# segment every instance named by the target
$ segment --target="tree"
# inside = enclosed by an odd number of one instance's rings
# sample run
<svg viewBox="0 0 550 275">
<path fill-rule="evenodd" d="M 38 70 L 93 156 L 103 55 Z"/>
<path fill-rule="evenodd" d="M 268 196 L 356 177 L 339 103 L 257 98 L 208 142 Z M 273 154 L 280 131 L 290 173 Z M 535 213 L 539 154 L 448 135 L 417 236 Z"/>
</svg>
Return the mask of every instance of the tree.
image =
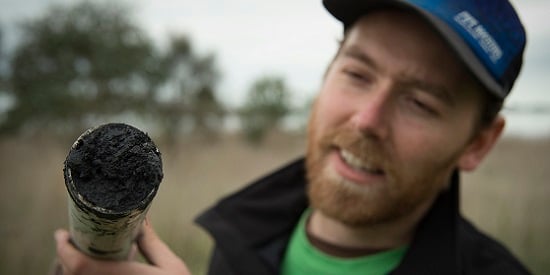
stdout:
<svg viewBox="0 0 550 275">
<path fill-rule="evenodd" d="M 193 119 L 203 114 L 194 109 L 205 88 L 211 94 L 210 103 L 222 109 L 215 97 L 215 86 L 219 77 L 213 56 L 200 57 L 193 52 L 188 38 L 181 35 L 172 38 L 171 47 L 166 51 L 160 51 L 142 29 L 134 23 L 126 6 L 106 2 L 98 3 L 91 2 L 79 2 L 71 7 L 56 6 L 40 18 L 22 24 L 22 42 L 17 46 L 10 63 L 11 75 L 9 81 L 15 103 L 13 108 L 7 112 L 7 119 L 0 126 L 0 133 L 17 132 L 23 130 L 58 129 L 71 133 L 81 131 L 97 121 L 128 114 L 152 121 L 159 121 L 167 134 L 177 134 L 183 117 L 189 116 Z"/>
<path fill-rule="evenodd" d="M 11 62 L 11 84 L 16 102 L 14 108 L 8 112 L 8 123 L 3 125 L 2 131 L 17 131 L 23 126 L 33 128 L 52 127 L 81 128 L 84 121 L 95 115 L 104 116 L 126 111 L 130 105 L 140 102 L 139 93 L 146 94 L 146 90 L 151 88 L 143 85 L 150 83 L 145 80 L 153 54 L 151 41 L 133 24 L 122 6 L 111 5 L 96 5 L 89 2 L 82 2 L 73 7 L 65 8 L 59 6 L 52 8 L 48 14 L 36 20 L 22 24 L 23 36 L 21 44 L 17 47 Z"/>
<path fill-rule="evenodd" d="M 218 133 L 225 114 L 225 107 L 218 101 L 215 91 L 220 75 L 213 55 L 200 56 L 195 53 L 188 38 L 184 36 L 172 36 L 169 49 L 162 59 L 166 80 L 163 87 L 166 92 L 158 98 L 157 112 L 161 114 L 161 121 L 168 143 L 174 138 L 182 128 L 187 129 L 211 137 Z"/>
<path fill-rule="evenodd" d="M 281 120 L 289 113 L 290 109 L 289 104 L 290 104 L 289 91 L 284 81 L 281 77 L 273 76 L 266 76 L 258 79 L 253 83 L 249 91 L 245 102 L 239 113 L 242 126 L 247 140 L 253 143 L 260 143 L 270 129 L 279 128 Z"/>
<path fill-rule="evenodd" d="M 7 93 L 7 59 L 6 55 L 4 51 L 4 47 L 3 32 L 1 28 L 0 29 L 0 97 L 6 95 Z"/>
</svg>

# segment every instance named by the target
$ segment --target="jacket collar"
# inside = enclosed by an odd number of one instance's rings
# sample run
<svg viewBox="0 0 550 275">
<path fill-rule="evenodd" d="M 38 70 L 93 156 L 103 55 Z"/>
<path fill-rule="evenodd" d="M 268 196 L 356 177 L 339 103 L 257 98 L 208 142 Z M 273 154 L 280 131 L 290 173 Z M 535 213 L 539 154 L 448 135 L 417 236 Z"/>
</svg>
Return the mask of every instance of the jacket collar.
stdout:
<svg viewBox="0 0 550 275">
<path fill-rule="evenodd" d="M 296 223 L 308 205 L 305 189 L 306 184 L 304 159 L 301 158 L 246 187 L 240 191 L 223 199 L 215 206 L 198 217 L 196 221 L 212 234 L 218 248 L 231 262 L 238 263 L 246 259 L 246 270 L 242 270 L 239 274 L 249 274 L 247 270 L 254 270 L 255 274 L 263 270 L 265 274 L 276 273 L 283 255 L 291 233 Z M 458 204 L 459 186 L 459 174 L 454 171 L 449 189 L 441 193 L 432 207 L 420 223 L 408 251 L 400 264 L 391 274 L 427 274 L 455 274 L 458 270 L 457 239 L 457 225 L 459 218 Z"/>
<path fill-rule="evenodd" d="M 304 159 L 298 159 L 269 175 L 247 186 L 243 189 L 219 201 L 216 205 L 199 216 L 195 221 L 207 230 L 215 240 L 216 249 L 231 263 L 231 267 L 237 269 L 231 274 L 277 274 L 288 240 L 293 229 L 308 204 L 305 192 L 306 185 Z"/>
<path fill-rule="evenodd" d="M 458 274 L 459 264 L 458 260 L 457 237 L 458 223 L 460 219 L 459 208 L 459 176 L 457 170 L 452 175 L 450 188 L 440 194 L 426 215 L 419 224 L 412 242 L 409 247 L 408 251 L 400 264 L 391 274 L 411 274 L 412 270 L 416 274 Z"/>
</svg>

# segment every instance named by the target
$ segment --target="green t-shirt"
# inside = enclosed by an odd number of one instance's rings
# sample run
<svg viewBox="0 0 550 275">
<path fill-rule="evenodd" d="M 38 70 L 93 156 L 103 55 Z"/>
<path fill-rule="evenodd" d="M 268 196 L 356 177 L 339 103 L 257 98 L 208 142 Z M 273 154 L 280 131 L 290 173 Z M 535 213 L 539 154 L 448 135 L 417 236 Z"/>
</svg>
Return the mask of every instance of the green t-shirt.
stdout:
<svg viewBox="0 0 550 275">
<path fill-rule="evenodd" d="M 400 262 L 407 250 L 407 246 L 402 247 L 362 257 L 350 258 L 340 258 L 328 255 L 319 250 L 312 245 L 307 238 L 305 225 L 310 212 L 308 209 L 302 216 L 292 235 L 283 260 L 282 271 L 281 275 L 306 275 L 310 274 L 321 275 L 344 275 L 349 274 L 380 275 L 386 274 L 393 270 Z"/>
</svg>

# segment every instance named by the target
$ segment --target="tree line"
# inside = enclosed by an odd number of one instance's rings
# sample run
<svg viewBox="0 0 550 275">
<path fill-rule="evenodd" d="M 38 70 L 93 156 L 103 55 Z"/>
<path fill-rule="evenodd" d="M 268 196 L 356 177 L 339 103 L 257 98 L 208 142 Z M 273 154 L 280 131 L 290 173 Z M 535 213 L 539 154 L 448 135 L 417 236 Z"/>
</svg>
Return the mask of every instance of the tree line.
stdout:
<svg viewBox="0 0 550 275">
<path fill-rule="evenodd" d="M 87 1 L 65 6 L 53 6 L 44 15 L 21 23 L 18 43 L 8 55 L 0 34 L 0 98 L 9 99 L 14 103 L 0 115 L 0 136 L 30 133 L 46 130 L 61 135 L 72 135 L 101 121 L 131 117 L 155 126 L 163 137 L 172 140 L 186 131 L 216 137 L 224 128 L 224 120 L 229 114 L 238 117 L 244 136 L 251 142 L 259 142 L 269 130 L 280 126 L 282 120 L 293 112 L 290 102 L 290 91 L 283 78 L 276 76 L 262 76 L 251 84 L 243 105 L 234 110 L 227 108 L 217 95 L 217 89 L 222 73 L 217 66 L 214 54 L 199 55 L 193 47 L 190 38 L 185 35 L 174 35 L 169 38 L 168 48 L 160 49 L 134 20 L 127 6 L 117 3 Z"/>
</svg>

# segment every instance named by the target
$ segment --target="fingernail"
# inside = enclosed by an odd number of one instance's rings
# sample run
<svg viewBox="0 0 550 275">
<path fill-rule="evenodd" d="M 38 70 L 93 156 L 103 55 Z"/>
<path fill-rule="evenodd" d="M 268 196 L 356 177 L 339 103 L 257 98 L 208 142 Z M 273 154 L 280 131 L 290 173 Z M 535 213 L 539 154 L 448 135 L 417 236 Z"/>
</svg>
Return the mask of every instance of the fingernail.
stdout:
<svg viewBox="0 0 550 275">
<path fill-rule="evenodd" d="M 60 241 L 63 240 L 64 236 L 64 234 L 63 230 L 59 229 L 58 229 L 56 230 L 55 230 L 54 234 L 54 238 L 56 241 Z"/>
</svg>

